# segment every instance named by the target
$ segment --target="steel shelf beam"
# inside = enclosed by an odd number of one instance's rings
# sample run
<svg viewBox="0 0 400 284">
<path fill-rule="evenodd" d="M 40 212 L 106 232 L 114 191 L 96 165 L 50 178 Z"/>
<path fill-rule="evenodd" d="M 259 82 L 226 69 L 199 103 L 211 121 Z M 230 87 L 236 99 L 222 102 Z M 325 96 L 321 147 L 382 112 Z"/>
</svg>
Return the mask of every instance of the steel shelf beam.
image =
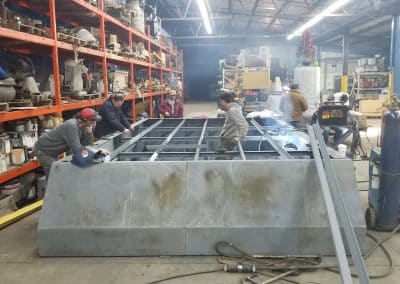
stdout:
<svg viewBox="0 0 400 284">
<path fill-rule="evenodd" d="M 22 165 L 13 167 L 13 168 L 4 173 L 0 174 L 0 184 L 24 174 L 33 170 L 37 169 L 40 165 L 39 161 L 37 160 L 34 160 L 27 162 Z"/>
<path fill-rule="evenodd" d="M 0 27 L 0 38 L 11 39 L 12 45 L 7 45 L 7 50 L 17 52 L 52 57 L 53 74 L 59 74 L 59 52 L 65 54 L 76 50 L 80 55 L 92 56 L 98 59 L 102 59 L 103 74 L 107 74 L 107 65 L 108 61 L 128 64 L 130 72 L 134 73 L 135 67 L 142 67 L 147 68 L 151 89 L 152 70 L 162 73 L 166 72 L 184 75 L 183 71 L 168 67 L 156 66 L 150 62 L 145 62 L 112 54 L 105 52 L 106 42 L 106 34 L 110 28 L 117 29 L 117 34 L 126 33 L 130 46 L 134 37 L 145 42 L 150 55 L 155 48 L 177 57 L 179 52 L 158 43 L 149 36 L 141 33 L 117 20 L 105 12 L 103 0 L 98 0 L 99 6 L 94 6 L 83 0 L 34 0 L 30 1 L 20 0 L 11 0 L 16 4 L 49 17 L 50 21 L 51 38 L 39 36 L 6 28 Z M 57 19 L 75 26 L 80 26 L 89 21 L 98 21 L 101 37 L 101 48 L 98 50 L 85 47 L 75 47 L 71 44 L 58 40 L 56 27 Z M 103 98 L 91 100 L 76 101 L 66 104 L 62 104 L 59 78 L 55 75 L 56 97 L 54 106 L 47 106 L 24 110 L 12 111 L 5 113 L 0 113 L 0 118 L 2 122 L 73 110 L 101 105 L 107 97 L 107 88 Z M 39 162 L 34 161 L 0 175 L 0 183 L 4 182 L 39 167 Z M 131 80 L 132 93 L 126 98 L 132 100 L 133 112 L 133 119 L 136 120 L 135 107 L 135 99 L 144 98 L 150 100 L 150 106 L 153 97 L 165 95 L 167 91 L 147 92 L 139 97 L 134 90 L 134 79 L 132 75 Z M 85 19 L 83 15 L 86 12 L 93 13 L 93 18 Z M 107 86 L 107 76 L 105 76 L 105 85 Z M 48 48 L 44 53 L 43 46 Z M 150 113 L 154 111 L 151 106 Z M 37 46 L 37 50 L 31 48 Z"/>
<path fill-rule="evenodd" d="M 27 33 L 21 32 L 6 28 L 0 27 L 0 38 L 7 38 L 22 41 L 41 45 L 53 47 L 55 43 L 56 42 L 52 39 L 47 38 L 34 35 Z"/>
</svg>

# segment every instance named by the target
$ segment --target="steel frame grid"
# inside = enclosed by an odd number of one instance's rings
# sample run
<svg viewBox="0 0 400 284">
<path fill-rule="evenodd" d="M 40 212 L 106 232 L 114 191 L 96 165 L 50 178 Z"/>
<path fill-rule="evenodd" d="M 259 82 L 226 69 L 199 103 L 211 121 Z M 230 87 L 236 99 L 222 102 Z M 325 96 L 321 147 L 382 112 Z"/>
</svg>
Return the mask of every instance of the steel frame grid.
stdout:
<svg viewBox="0 0 400 284">
<path fill-rule="evenodd" d="M 224 152 L 219 149 L 219 135 L 224 123 L 224 118 L 211 118 L 207 119 L 168 119 L 164 120 L 156 119 L 149 119 L 137 122 L 135 125 L 135 130 L 131 137 L 124 134 L 119 134 L 113 137 L 108 144 L 113 146 L 108 147 L 111 152 L 111 161 L 187 161 L 210 160 L 258 160 L 281 159 L 291 159 L 295 158 L 304 159 L 310 159 L 310 152 L 306 151 L 287 151 L 278 144 L 269 133 L 273 127 L 262 126 L 252 119 L 248 119 L 249 127 L 249 131 L 247 136 L 238 145 L 234 151 Z"/>
</svg>

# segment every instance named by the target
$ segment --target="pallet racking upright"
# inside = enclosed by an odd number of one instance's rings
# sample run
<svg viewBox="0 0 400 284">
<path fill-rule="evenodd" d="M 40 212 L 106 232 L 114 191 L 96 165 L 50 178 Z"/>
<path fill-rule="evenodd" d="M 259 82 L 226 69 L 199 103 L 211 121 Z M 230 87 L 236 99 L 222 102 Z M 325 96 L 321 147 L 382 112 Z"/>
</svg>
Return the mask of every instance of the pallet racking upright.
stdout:
<svg viewBox="0 0 400 284">
<path fill-rule="evenodd" d="M 171 48 L 160 44 L 149 35 L 149 28 L 145 35 L 104 12 L 106 0 L 97 0 L 97 6 L 83 0 L 33 0 L 29 1 L 19 0 L 8 0 L 20 7 L 39 14 L 48 19 L 48 27 L 50 32 L 48 37 L 15 30 L 0 26 L 0 45 L 2 49 L 19 54 L 43 56 L 51 58 L 52 66 L 52 74 L 60 74 L 60 60 L 71 57 L 75 51 L 86 60 L 101 64 L 104 83 L 104 94 L 101 98 L 64 102 L 61 95 L 61 84 L 59 76 L 54 76 L 55 105 L 38 107 L 33 109 L 22 110 L 0 113 L 0 122 L 4 122 L 55 113 L 61 114 L 66 111 L 76 110 L 86 107 L 95 107 L 101 105 L 108 96 L 108 65 L 113 64 L 124 67 L 129 71 L 131 93 L 125 99 L 132 102 L 132 119 L 136 120 L 136 103 L 139 99 L 148 101 L 150 118 L 153 116 L 153 99 L 160 97 L 163 101 L 166 91 L 153 91 L 152 85 L 153 83 L 152 72 L 157 70 L 161 84 L 166 73 L 170 80 L 175 80 L 179 76 L 183 77 L 183 65 L 178 70 L 178 61 L 183 62 L 183 53 L 175 48 Z M 100 39 L 100 45 L 98 49 L 75 45 L 61 40 L 57 28 L 59 24 L 66 24 L 72 27 L 86 26 L 91 27 L 99 27 Z M 138 41 L 143 42 L 150 56 L 148 60 L 144 61 L 108 52 L 106 42 L 111 34 L 115 34 L 132 48 L 133 42 Z M 15 167 L 4 173 L 0 174 L 0 184 L 40 167 L 38 160 L 32 160 L 22 165 Z M 139 94 L 135 90 L 135 72 L 139 69 L 145 69 L 149 83 L 147 91 Z M 166 66 L 158 66 L 151 61 L 153 51 L 159 53 L 163 52 L 168 55 L 169 61 Z"/>
</svg>

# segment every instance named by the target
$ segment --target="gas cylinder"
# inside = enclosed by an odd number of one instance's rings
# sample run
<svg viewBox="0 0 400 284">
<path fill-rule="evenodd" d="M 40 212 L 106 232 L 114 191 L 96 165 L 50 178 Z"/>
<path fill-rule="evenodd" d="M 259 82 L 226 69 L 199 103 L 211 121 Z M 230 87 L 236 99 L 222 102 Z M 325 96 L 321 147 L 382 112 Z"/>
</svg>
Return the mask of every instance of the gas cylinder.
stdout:
<svg viewBox="0 0 400 284">
<path fill-rule="evenodd" d="M 399 224 L 400 206 L 400 111 L 397 109 L 390 109 L 383 117 L 381 148 L 381 164 L 379 186 L 378 212 L 376 228 L 384 230 L 392 230 Z"/>
</svg>

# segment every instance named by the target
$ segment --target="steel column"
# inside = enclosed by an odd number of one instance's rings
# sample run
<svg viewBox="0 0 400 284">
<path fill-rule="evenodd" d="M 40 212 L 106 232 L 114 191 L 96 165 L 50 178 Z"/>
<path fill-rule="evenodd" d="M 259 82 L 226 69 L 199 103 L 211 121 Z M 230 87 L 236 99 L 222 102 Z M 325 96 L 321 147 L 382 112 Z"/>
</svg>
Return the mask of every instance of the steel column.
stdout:
<svg viewBox="0 0 400 284">
<path fill-rule="evenodd" d="M 339 185 L 337 177 L 330 158 L 325 145 L 324 139 L 321 132 L 320 127 L 317 123 L 313 126 L 314 130 L 314 133 L 319 144 L 322 158 L 322 162 L 325 169 L 326 174 L 334 201 L 336 206 L 338 210 L 339 217 L 341 221 L 344 231 L 347 242 L 349 246 L 353 261 L 355 265 L 359 275 L 360 283 L 370 283 L 364 260 L 356 237 L 350 217 L 349 211 L 347 206 L 343 195 Z"/>
<path fill-rule="evenodd" d="M 105 18 L 104 14 L 102 13 L 100 17 L 100 49 L 101 47 L 103 53 L 102 66 L 103 79 L 104 89 L 104 97 L 107 98 L 108 96 L 108 72 L 107 67 L 106 46 L 106 38 L 105 33 L 106 35 L 105 26 Z M 99 3 L 99 9 L 103 12 L 104 12 L 104 0 L 100 0 Z"/>
<path fill-rule="evenodd" d="M 61 103 L 60 79 L 59 77 L 60 71 L 59 73 L 58 50 L 58 38 L 57 34 L 56 17 L 55 11 L 56 9 L 55 4 L 55 0 L 49 0 L 50 20 L 50 28 L 52 36 L 52 39 L 54 39 L 54 45 L 52 48 L 52 58 L 53 72 L 54 84 L 55 100 L 55 104 L 59 106 Z"/>
<path fill-rule="evenodd" d="M 391 93 L 389 89 L 389 93 L 393 94 L 400 95 L 400 15 L 398 15 L 393 17 L 392 25 L 391 44 L 391 67 L 392 91 Z M 391 101 L 391 97 L 390 100 L 388 101 Z M 389 88 L 390 90 L 390 85 Z"/>
<path fill-rule="evenodd" d="M 343 67 L 342 74 L 341 91 L 347 93 L 348 91 L 348 71 L 349 51 L 349 34 L 344 34 L 343 37 Z"/>
<path fill-rule="evenodd" d="M 310 142 L 318 174 L 320 181 L 325 204 L 326 206 L 331 232 L 335 247 L 336 255 L 339 264 L 342 283 L 347 284 L 353 283 L 352 281 L 351 274 L 348 261 L 346 255 L 337 217 L 331 193 L 329 187 L 327 177 L 324 169 L 317 142 L 316 135 L 312 126 L 308 126 L 308 133 L 310 138 Z"/>
</svg>

